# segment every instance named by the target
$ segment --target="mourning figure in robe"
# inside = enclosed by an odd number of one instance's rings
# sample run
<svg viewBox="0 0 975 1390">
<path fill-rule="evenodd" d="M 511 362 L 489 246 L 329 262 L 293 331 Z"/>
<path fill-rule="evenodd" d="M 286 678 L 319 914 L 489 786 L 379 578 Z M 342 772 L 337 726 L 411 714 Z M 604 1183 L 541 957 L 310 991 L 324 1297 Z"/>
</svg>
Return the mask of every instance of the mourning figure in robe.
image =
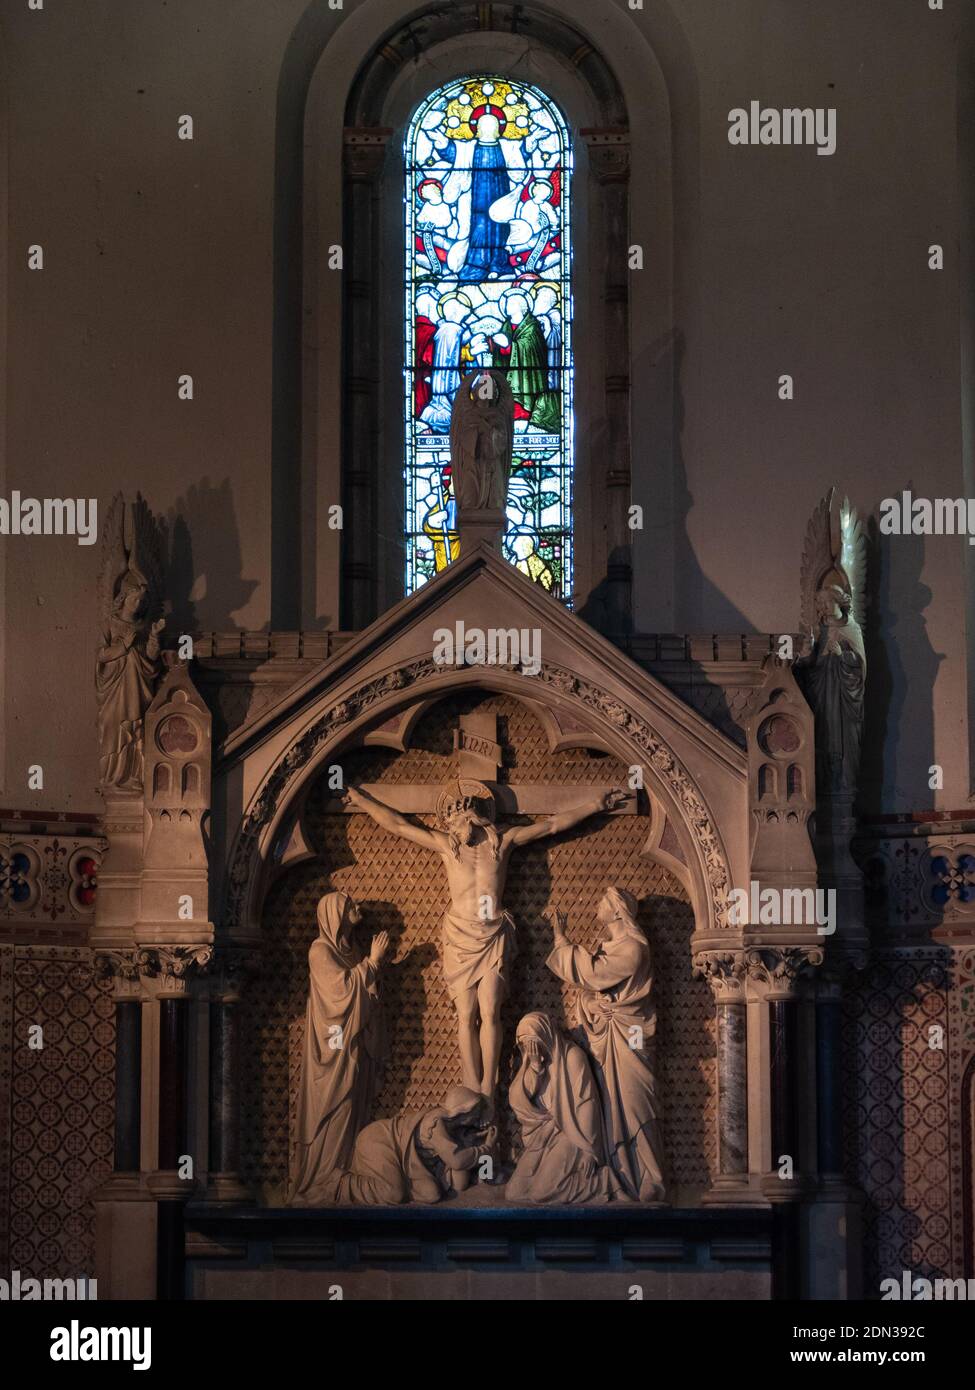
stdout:
<svg viewBox="0 0 975 1390">
<path fill-rule="evenodd" d="M 362 956 L 352 939 L 352 928 L 362 920 L 359 906 L 343 892 L 330 892 L 320 900 L 317 913 L 319 933 L 309 950 L 309 988 L 297 1112 L 297 1138 L 293 1158 L 290 1205 L 311 1206 L 326 1200 L 333 1175 L 351 1165 L 357 1133 L 368 1123 L 378 1087 L 384 1047 L 384 1035 L 380 991 L 380 968 L 390 946 L 385 930 L 374 935 L 368 955 Z"/>
<path fill-rule="evenodd" d="M 624 1197 L 645 1202 L 663 1201 L 662 1145 L 659 1130 L 652 1047 L 656 1019 L 649 945 L 636 919 L 637 902 L 628 891 L 613 887 L 606 889 L 598 908 L 598 920 L 606 935 L 595 952 L 570 944 L 564 933 L 565 918 L 557 913 L 554 946 L 546 964 L 560 979 L 578 987 L 575 1003 L 579 1034 L 593 1062 L 602 1100 L 609 1162 Z"/>
<path fill-rule="evenodd" d="M 483 1094 L 455 1085 L 448 1091 L 443 1105 L 427 1111 L 408 1113 L 371 1123 L 359 1134 L 348 1170 L 332 1176 L 330 1200 L 340 1204 L 394 1205 L 409 1202 L 433 1204 L 449 1195 L 466 1190 L 482 1157 L 490 1157 L 493 1164 L 497 1138 L 496 1127 L 487 1122 L 487 1102 Z"/>
<path fill-rule="evenodd" d="M 601 1100 L 589 1059 L 580 1046 L 562 1034 L 548 1014 L 535 1011 L 524 1016 L 517 1027 L 516 1039 L 522 1061 L 508 1092 L 509 1103 L 520 1125 L 523 1149 L 504 1192 L 508 1201 L 539 1203 L 603 1203 L 612 1199 L 613 1180 L 607 1161 Z"/>
</svg>

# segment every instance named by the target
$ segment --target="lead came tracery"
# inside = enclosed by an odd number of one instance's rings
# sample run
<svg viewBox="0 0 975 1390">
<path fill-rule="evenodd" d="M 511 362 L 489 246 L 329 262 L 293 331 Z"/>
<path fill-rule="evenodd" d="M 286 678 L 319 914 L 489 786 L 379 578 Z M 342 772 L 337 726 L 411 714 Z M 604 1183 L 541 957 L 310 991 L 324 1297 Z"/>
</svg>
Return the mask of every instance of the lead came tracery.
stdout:
<svg viewBox="0 0 975 1390">
<path fill-rule="evenodd" d="M 458 80 L 436 90 L 414 113 L 405 143 L 405 233 L 406 589 L 411 593 L 457 558 L 459 542 L 449 443 L 451 405 L 461 377 L 481 367 L 504 370 L 514 399 L 514 449 L 507 501 L 506 559 L 554 596 L 568 599 L 572 581 L 572 524 L 573 398 L 570 216 L 571 144 L 565 122 L 551 101 L 537 89 L 496 76 Z"/>
</svg>

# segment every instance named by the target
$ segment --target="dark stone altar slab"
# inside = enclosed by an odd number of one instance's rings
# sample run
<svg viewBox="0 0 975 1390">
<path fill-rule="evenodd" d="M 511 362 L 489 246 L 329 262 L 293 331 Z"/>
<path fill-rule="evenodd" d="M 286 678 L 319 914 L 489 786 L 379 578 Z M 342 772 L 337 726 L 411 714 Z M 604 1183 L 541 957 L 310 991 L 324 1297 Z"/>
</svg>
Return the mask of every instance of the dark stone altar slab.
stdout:
<svg viewBox="0 0 975 1390">
<path fill-rule="evenodd" d="M 452 1203 L 434 1207 L 296 1209 L 227 1207 L 190 1202 L 184 1210 L 184 1285 L 186 1298 L 509 1299 L 771 1299 L 776 1212 L 758 1208 L 672 1209 L 631 1206 L 516 1208 Z"/>
</svg>

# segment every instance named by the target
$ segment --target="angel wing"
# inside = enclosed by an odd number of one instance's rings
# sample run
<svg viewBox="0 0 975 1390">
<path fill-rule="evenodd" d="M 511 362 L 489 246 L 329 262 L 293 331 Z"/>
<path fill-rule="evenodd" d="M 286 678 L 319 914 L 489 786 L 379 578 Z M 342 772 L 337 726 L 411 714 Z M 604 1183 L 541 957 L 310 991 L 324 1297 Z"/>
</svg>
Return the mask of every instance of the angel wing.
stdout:
<svg viewBox="0 0 975 1390">
<path fill-rule="evenodd" d="M 839 562 L 847 578 L 852 601 L 851 616 L 862 632 L 865 622 L 866 590 L 867 539 L 856 511 L 845 497 L 839 515 Z"/>
<path fill-rule="evenodd" d="M 99 618 L 105 644 L 110 641 L 110 625 L 117 586 L 128 567 L 128 554 L 126 550 L 124 534 L 125 516 L 125 504 L 123 495 L 120 491 L 113 498 L 103 523 L 101 545 L 101 560 L 98 583 L 98 598 Z"/>
<path fill-rule="evenodd" d="M 130 563 L 133 570 L 142 576 L 147 586 L 146 609 L 146 618 L 151 622 L 161 615 L 164 590 L 160 527 L 144 499 L 139 493 L 131 509 L 132 529 Z"/>
<path fill-rule="evenodd" d="M 834 565 L 834 554 L 831 531 L 831 510 L 835 488 L 831 488 L 829 493 L 818 504 L 808 524 L 803 551 L 800 578 L 801 602 L 800 629 L 804 635 L 818 631 L 816 596 L 822 579 Z"/>
</svg>

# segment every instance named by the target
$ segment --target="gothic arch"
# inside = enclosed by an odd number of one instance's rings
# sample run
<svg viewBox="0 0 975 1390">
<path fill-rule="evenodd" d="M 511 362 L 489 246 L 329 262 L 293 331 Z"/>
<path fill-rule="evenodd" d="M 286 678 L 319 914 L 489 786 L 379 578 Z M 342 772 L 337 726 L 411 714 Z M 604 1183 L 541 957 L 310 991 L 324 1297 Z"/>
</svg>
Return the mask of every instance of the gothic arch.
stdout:
<svg viewBox="0 0 975 1390">
<path fill-rule="evenodd" d="M 598 744 L 628 765 L 643 765 L 650 798 L 663 807 L 680 846 L 678 855 L 661 849 L 657 832 L 643 850 L 679 874 L 690 896 L 698 935 L 710 936 L 726 924 L 726 891 L 733 878 L 722 834 L 694 777 L 647 723 L 601 689 L 560 667 L 544 665 L 538 676 L 528 677 L 512 670 L 465 667 L 447 670 L 424 658 L 369 678 L 337 700 L 327 693 L 297 717 L 280 745 L 287 750 L 273 763 L 250 802 L 231 851 L 222 921 L 232 939 L 251 942 L 259 937 L 263 900 L 294 836 L 296 811 L 309 786 L 334 756 L 421 698 L 439 699 L 457 691 L 474 688 L 508 694 L 530 705 L 538 700 L 541 686 L 550 709 L 566 711 L 591 730 Z"/>
<path fill-rule="evenodd" d="M 628 126 L 622 92 L 602 57 L 565 21 L 529 10 L 522 20 L 529 34 L 493 29 L 459 35 L 457 14 L 441 10 L 424 20 L 422 65 L 413 61 L 417 36 L 412 25 L 405 26 L 367 60 L 351 91 L 346 118 L 346 222 L 343 240 L 352 256 L 346 305 L 345 399 L 347 403 L 343 485 L 346 520 L 342 574 L 344 627 L 358 629 L 402 595 L 400 474 L 404 449 L 401 386 L 403 328 L 401 303 L 392 292 L 401 282 L 403 138 L 412 111 L 435 87 L 475 71 L 495 72 L 533 84 L 556 103 L 569 124 L 575 151 L 573 232 L 575 299 L 573 336 L 583 349 L 576 354 L 576 491 L 584 505 L 575 508 L 577 541 L 576 592 L 581 601 L 593 587 L 593 564 L 601 580 L 608 572 L 609 556 L 597 561 L 593 553 L 594 536 L 616 536 L 618 543 L 611 587 L 619 615 L 610 626 L 626 630 L 630 577 L 624 530 L 629 497 L 628 285 L 626 243 L 629 166 Z M 603 456 L 615 462 L 595 481 L 589 444 L 599 440 Z M 590 243 L 604 246 L 602 264 L 593 264 Z M 383 343 L 380 371 L 372 359 L 378 335 Z"/>
<path fill-rule="evenodd" d="M 401 259 L 391 252 L 399 221 L 378 203 L 369 170 L 384 146 L 395 148 L 412 96 L 476 64 L 497 67 L 503 46 L 568 112 L 577 135 L 577 190 L 597 162 L 604 192 L 587 202 L 610 209 L 620 246 L 638 233 L 648 272 L 634 275 L 604 254 L 605 235 L 589 238 L 601 259 L 578 313 L 598 312 L 609 357 L 594 359 L 582 409 L 598 476 L 577 456 L 580 506 L 590 531 L 577 549 L 577 606 L 587 619 L 615 636 L 635 626 L 667 628 L 673 605 L 673 540 L 668 522 L 675 505 L 675 229 L 695 219 L 698 103 L 690 46 L 667 0 L 647 0 L 641 12 L 607 6 L 596 32 L 587 0 L 564 0 L 563 4 L 417 6 L 405 0 L 368 0 L 346 16 L 312 0 L 292 35 L 281 70 L 278 95 L 275 240 L 275 325 L 273 351 L 272 626 L 361 626 L 397 596 L 399 517 L 392 528 L 385 506 L 395 493 L 378 467 L 396 459 L 394 431 L 401 412 L 396 388 L 389 413 L 373 409 L 376 384 L 402 370 L 391 358 L 392 332 L 383 354 L 366 363 L 346 357 L 341 326 L 346 308 L 367 323 L 387 301 L 354 263 L 338 275 L 328 268 L 328 247 L 340 246 L 371 266 L 383 253 L 388 269 Z M 632 497 L 653 517 L 661 538 L 631 584 L 626 510 Z M 328 513 L 345 487 L 351 513 L 343 561 L 341 532 L 328 529 Z M 630 226 L 626 214 L 626 142 L 632 149 Z M 631 589 L 644 611 L 631 618 Z M 345 146 L 346 176 L 337 178 Z M 592 132 L 587 150 L 578 129 Z M 641 441 L 631 460 L 630 436 Z M 401 300 L 398 268 L 394 299 Z"/>
</svg>

